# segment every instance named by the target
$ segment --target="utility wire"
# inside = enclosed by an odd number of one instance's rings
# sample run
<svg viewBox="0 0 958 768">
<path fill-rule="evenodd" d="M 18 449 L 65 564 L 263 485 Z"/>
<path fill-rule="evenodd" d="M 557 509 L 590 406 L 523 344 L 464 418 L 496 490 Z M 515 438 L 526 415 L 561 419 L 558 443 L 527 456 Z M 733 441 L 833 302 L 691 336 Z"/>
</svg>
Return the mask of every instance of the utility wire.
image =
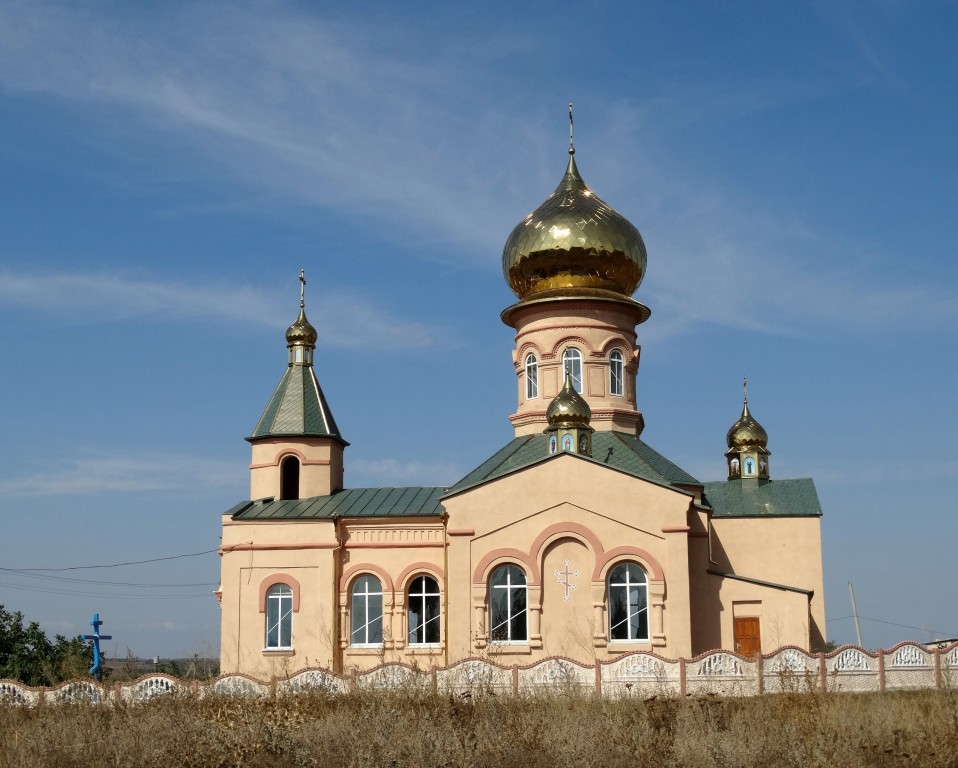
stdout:
<svg viewBox="0 0 958 768">
<path fill-rule="evenodd" d="M 923 632 L 930 632 L 936 634 L 944 635 L 950 637 L 958 637 L 958 633 L 945 632 L 929 627 L 920 627 L 867 617 L 859 614 L 858 618 L 864 620 L 903 628 L 907 628 Z M 827 620 L 827 622 L 845 620 L 854 617 L 850 615 L 842 617 Z"/>
<path fill-rule="evenodd" d="M 159 587 L 203 587 L 218 586 L 214 583 L 159 583 L 129 582 L 87 579 L 28 572 L 18 569 L 13 569 L 0 567 L 0 573 L 19 577 L 73 583 L 152 588 Z"/>
<path fill-rule="evenodd" d="M 198 552 L 181 554 L 136 561 L 97 565 L 89 565 L 58 568 L 32 568 L 2 569 L 13 572 L 61 572 L 79 570 L 103 568 L 111 568 L 174 560 L 179 559 L 200 556 L 217 552 L 219 548 Z"/>
<path fill-rule="evenodd" d="M 182 594 L 154 595 L 118 594 L 114 593 L 85 591 L 63 590 L 39 586 L 30 586 L 0 582 L 0 587 L 4 587 L 26 591 L 68 596 L 101 597 L 116 599 L 145 600 L 172 599 L 192 599 L 201 598 L 208 599 L 211 594 Z"/>
</svg>

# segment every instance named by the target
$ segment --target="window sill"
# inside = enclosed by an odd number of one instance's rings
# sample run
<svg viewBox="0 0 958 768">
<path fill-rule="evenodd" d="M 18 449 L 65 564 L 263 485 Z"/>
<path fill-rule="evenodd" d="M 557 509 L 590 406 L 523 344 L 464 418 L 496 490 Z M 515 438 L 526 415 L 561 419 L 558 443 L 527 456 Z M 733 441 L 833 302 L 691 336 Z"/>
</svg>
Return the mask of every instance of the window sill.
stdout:
<svg viewBox="0 0 958 768">
<path fill-rule="evenodd" d="M 527 642 L 490 642 L 487 646 L 488 653 L 493 656 L 500 655 L 530 655 L 532 652 L 532 646 Z"/>
<path fill-rule="evenodd" d="M 266 648 L 262 649 L 262 654 L 269 656 L 286 656 L 290 657 L 295 656 L 295 650 L 291 647 L 287 648 Z"/>
<path fill-rule="evenodd" d="M 345 652 L 350 655 L 363 655 L 367 656 L 372 655 L 381 655 L 384 651 L 384 646 L 381 644 L 375 645 L 369 644 L 367 645 L 350 645 L 346 647 Z"/>
</svg>

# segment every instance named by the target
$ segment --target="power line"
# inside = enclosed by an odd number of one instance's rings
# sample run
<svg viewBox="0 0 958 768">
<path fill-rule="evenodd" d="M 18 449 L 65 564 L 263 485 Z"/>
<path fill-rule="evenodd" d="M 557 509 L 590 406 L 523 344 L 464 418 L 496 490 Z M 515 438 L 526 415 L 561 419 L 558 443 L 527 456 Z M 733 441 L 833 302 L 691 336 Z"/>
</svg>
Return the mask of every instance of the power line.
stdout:
<svg viewBox="0 0 958 768">
<path fill-rule="evenodd" d="M 119 594 L 107 592 L 91 591 L 63 590 L 40 586 L 32 586 L 0 582 L 0 587 L 4 587 L 26 591 L 67 596 L 79 596 L 118 599 L 138 600 L 183 599 L 209 598 L 211 593 L 199 594 L 179 594 L 155 595 Z"/>
<path fill-rule="evenodd" d="M 920 627 L 894 622 L 867 617 L 859 614 L 859 618 L 867 621 L 916 630 L 922 632 L 929 632 L 950 637 L 957 637 L 958 633 L 946 632 L 928 627 Z M 850 615 L 842 617 L 827 620 L 827 622 L 845 620 L 854 617 Z"/>
<path fill-rule="evenodd" d="M 174 560 L 184 558 L 195 557 L 218 552 L 218 548 L 199 552 L 181 554 L 136 561 L 97 565 L 89 565 L 58 568 L 33 568 L 1 569 L 13 572 L 35 572 L 39 571 L 48 572 L 61 572 L 79 570 L 103 568 L 111 568 Z"/>
<path fill-rule="evenodd" d="M 130 582 L 87 579 L 28 572 L 24 570 L 0 567 L 0 572 L 20 577 L 47 580 L 61 582 L 118 586 L 151 588 L 196 587 L 208 587 L 217 586 L 217 583 L 160 583 Z"/>
</svg>

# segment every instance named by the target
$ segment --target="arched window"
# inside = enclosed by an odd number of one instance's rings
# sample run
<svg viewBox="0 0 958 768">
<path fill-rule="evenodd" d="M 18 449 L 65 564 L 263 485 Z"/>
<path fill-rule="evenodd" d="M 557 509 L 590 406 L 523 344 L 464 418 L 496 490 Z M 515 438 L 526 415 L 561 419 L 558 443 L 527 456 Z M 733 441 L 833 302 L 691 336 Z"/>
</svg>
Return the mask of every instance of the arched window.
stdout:
<svg viewBox="0 0 958 768">
<path fill-rule="evenodd" d="M 440 642 L 440 594 L 438 585 L 435 579 L 429 576 L 418 576 L 412 582 L 409 588 L 407 599 L 407 608 L 408 624 L 407 637 L 409 645 L 428 644 L 436 644 Z"/>
<path fill-rule="evenodd" d="M 299 488 L 300 466 L 298 458 L 294 456 L 287 456 L 282 460 L 280 469 L 281 479 L 281 499 L 286 500 L 291 499 L 295 500 L 300 498 Z"/>
<path fill-rule="evenodd" d="M 358 578 L 352 587 L 351 596 L 351 625 L 350 644 L 355 645 L 378 645 L 382 643 L 382 620 L 383 594 L 380 581 L 375 576 L 365 575 Z"/>
<path fill-rule="evenodd" d="M 265 645 L 266 649 L 284 649 L 291 648 L 293 601 L 293 589 L 287 584 L 279 583 L 271 586 L 266 593 L 266 610 Z"/>
<path fill-rule="evenodd" d="M 527 627 L 527 598 L 526 577 L 523 570 L 513 564 L 498 566 L 491 575 L 489 584 L 490 622 L 489 639 L 494 642 L 524 642 L 528 640 Z"/>
<path fill-rule="evenodd" d="M 624 370 L 622 353 L 618 350 L 613 350 L 610 355 L 609 359 L 610 373 L 610 395 L 615 396 L 622 396 L 624 393 Z"/>
<path fill-rule="evenodd" d="M 615 641 L 645 641 L 649 640 L 648 603 L 648 581 L 644 571 L 637 563 L 626 562 L 615 566 L 611 571 L 608 578 L 609 639 Z"/>
<path fill-rule="evenodd" d="M 582 356 L 580 351 L 576 348 L 570 347 L 563 352 L 563 379 L 566 373 L 571 374 L 573 385 L 576 391 L 581 394 L 582 390 Z"/>
<path fill-rule="evenodd" d="M 533 353 L 526 356 L 525 365 L 526 395 L 526 400 L 536 399 L 538 396 L 538 366 L 536 357 Z"/>
</svg>

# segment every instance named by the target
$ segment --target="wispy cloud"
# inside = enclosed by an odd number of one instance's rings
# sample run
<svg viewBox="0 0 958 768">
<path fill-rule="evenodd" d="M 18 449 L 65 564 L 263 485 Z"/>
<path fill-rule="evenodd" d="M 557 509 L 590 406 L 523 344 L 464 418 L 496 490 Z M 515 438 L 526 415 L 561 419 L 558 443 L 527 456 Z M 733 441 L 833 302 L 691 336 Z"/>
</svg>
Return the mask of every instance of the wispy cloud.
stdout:
<svg viewBox="0 0 958 768">
<path fill-rule="evenodd" d="M 434 485 L 439 486 L 449 485 L 459 479 L 464 473 L 462 468 L 452 463 L 437 463 L 406 461 L 390 458 L 382 459 L 356 459 L 349 462 L 348 469 L 348 485 L 352 487 L 366 487 Z"/>
<path fill-rule="evenodd" d="M 283 4 L 242 4 L 225 14 L 211 4 L 184 4 L 165 10 L 104 14 L 72 6 L 15 1 L 0 7 L 0 88 L 17 93 L 42 94 L 93 113 L 105 137 L 122 131 L 118 145 L 135 148 L 149 135 L 151 151 L 194 174 L 215 170 L 262 197 L 316 207 L 360 225 L 402 235 L 405 243 L 419 239 L 430 256 L 490 268 L 509 228 L 555 184 L 560 171 L 555 131 L 529 112 L 530 88 L 501 71 L 489 51 L 450 36 L 441 45 L 397 47 L 395 41 L 423 33 L 403 22 L 353 23 Z M 813 85 L 756 80 L 750 88 L 737 83 L 675 83 L 670 93 L 639 108 L 626 99 L 595 98 L 591 142 L 616 149 L 581 164 L 596 191 L 645 230 L 650 247 L 650 277 L 639 293 L 657 313 L 652 335 L 679 335 L 695 324 L 709 323 L 773 334 L 872 332 L 886 327 L 939 328 L 958 320 L 958 299 L 928 282 L 889 283 L 881 266 L 895 255 L 870 252 L 873 247 L 778 216 L 736 193 L 731 185 L 679 172 L 662 146 L 671 126 L 723 109 L 726 114 L 781 108 L 783 99 L 809 99 Z M 430 344 L 435 332 L 388 317 L 359 295 L 327 295 L 347 332 L 330 329 L 325 342 L 346 344 L 380 338 L 411 346 Z M 213 311 L 180 286 L 145 294 L 152 311 L 210 312 L 276 326 L 282 323 L 274 303 L 240 302 L 227 307 L 228 293 Z M 96 294 L 109 293 L 107 306 L 134 312 L 125 282 L 100 279 Z M 502 49 L 517 51 L 503 32 Z"/>
<path fill-rule="evenodd" d="M 179 493 L 207 488 L 227 488 L 237 485 L 237 467 L 231 462 L 186 455 L 156 454 L 145 453 L 136 455 L 113 456 L 105 455 L 63 460 L 45 469 L 16 477 L 0 478 L 0 495 L 44 496 L 107 494 L 111 493 L 175 491 Z"/>
<path fill-rule="evenodd" d="M 162 322 L 175 322 L 200 318 L 209 318 L 225 323 L 281 329 L 292 320 L 290 300 L 250 286 L 224 284 L 198 286 L 194 284 L 109 274 L 58 273 L 38 275 L 0 270 L 0 305 L 42 308 L 46 316 L 70 317 L 76 322 L 106 322 L 133 317 Z M 394 315 L 351 290 L 313 291 L 310 304 L 316 307 L 313 318 L 323 346 L 361 347 L 371 344 L 388 348 L 410 348 L 431 346 L 440 338 L 440 331 Z"/>
</svg>

